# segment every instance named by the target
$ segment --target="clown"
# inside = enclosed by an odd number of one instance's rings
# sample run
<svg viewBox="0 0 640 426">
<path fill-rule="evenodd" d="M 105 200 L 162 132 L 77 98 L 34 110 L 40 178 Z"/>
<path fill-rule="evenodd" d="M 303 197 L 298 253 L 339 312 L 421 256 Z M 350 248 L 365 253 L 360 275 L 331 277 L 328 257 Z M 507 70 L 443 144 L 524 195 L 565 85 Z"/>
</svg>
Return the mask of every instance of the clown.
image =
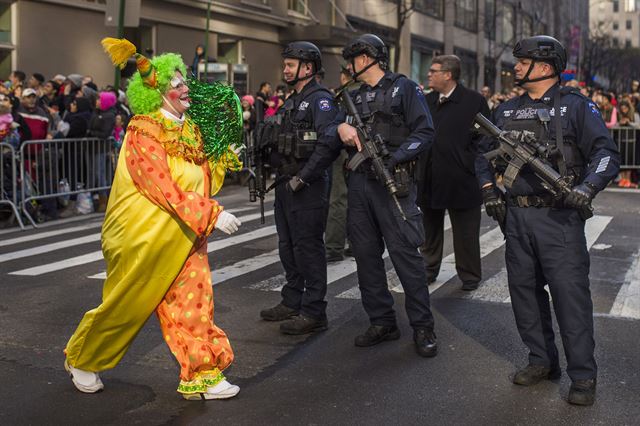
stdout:
<svg viewBox="0 0 640 426">
<path fill-rule="evenodd" d="M 135 55 L 138 70 L 128 86 L 127 95 L 135 115 L 130 121 L 120 154 L 102 229 L 102 248 L 107 267 L 107 277 L 104 284 L 102 304 L 86 313 L 66 347 L 65 367 L 77 389 L 86 393 L 95 393 L 104 387 L 97 373 L 116 366 L 150 315 L 155 311 L 165 340 L 180 366 L 179 392 L 188 400 L 228 399 L 239 393 L 239 387 L 228 383 L 221 372 L 233 362 L 234 355 L 226 334 L 214 324 L 212 283 L 207 252 L 207 237 L 216 228 L 228 234 L 236 232 L 241 222 L 211 198 L 220 189 L 226 170 L 239 168 L 240 164 L 233 148 L 242 125 L 237 97 L 228 86 L 215 86 L 217 96 L 211 103 L 200 102 L 197 109 L 199 121 L 187 112 L 191 105 L 190 88 L 184 79 L 186 68 L 179 54 L 166 53 L 151 60 L 135 52 L 136 48 L 129 41 L 106 38 L 102 43 L 116 65 L 123 66 L 131 55 Z"/>
</svg>

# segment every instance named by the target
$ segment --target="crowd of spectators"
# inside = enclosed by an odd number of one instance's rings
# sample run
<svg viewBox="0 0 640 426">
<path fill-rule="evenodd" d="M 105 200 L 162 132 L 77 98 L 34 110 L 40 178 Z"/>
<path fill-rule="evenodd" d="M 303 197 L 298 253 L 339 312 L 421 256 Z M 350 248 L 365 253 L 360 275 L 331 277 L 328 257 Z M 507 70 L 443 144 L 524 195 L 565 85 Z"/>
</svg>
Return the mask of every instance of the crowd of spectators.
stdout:
<svg viewBox="0 0 640 426">
<path fill-rule="evenodd" d="M 35 72 L 28 77 L 23 71 L 15 70 L 0 86 L 0 142 L 9 143 L 18 152 L 25 141 L 41 140 L 74 139 L 87 137 L 114 140 L 115 149 L 122 143 L 123 134 L 131 114 L 124 92 L 109 85 L 99 89 L 91 77 L 78 74 L 56 75 L 47 80 L 43 74 Z M 57 167 L 64 169 L 62 174 L 77 174 L 79 169 L 85 171 L 83 176 L 69 176 L 69 191 L 77 191 L 89 182 L 96 186 L 108 186 L 107 159 L 105 152 L 90 152 L 57 152 L 53 161 L 58 161 Z M 43 165 L 35 162 L 43 148 L 42 144 L 29 144 L 25 158 L 25 169 L 35 192 L 48 171 L 42 169 Z M 64 208 L 54 199 L 37 202 L 38 220 L 44 220 L 75 214 L 74 202 Z M 106 208 L 107 192 L 95 193 L 97 211 L 102 211 Z M 82 149 L 82 144 L 68 145 L 69 149 Z M 35 167 L 41 167 L 39 174 Z M 63 160 L 66 167 L 61 167 Z M 2 188 L 7 191 L 7 184 Z"/>
</svg>

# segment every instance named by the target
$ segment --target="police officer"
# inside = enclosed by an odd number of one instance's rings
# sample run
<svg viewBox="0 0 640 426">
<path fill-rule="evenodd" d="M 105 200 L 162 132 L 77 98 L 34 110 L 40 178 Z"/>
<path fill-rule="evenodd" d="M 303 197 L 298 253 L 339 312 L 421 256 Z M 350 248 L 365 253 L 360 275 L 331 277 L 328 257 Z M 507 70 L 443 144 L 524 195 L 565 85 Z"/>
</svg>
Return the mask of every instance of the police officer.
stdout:
<svg viewBox="0 0 640 426">
<path fill-rule="evenodd" d="M 589 258 L 584 231 L 585 221 L 579 212 L 618 174 L 619 154 L 596 106 L 574 89 L 559 87 L 559 76 L 566 66 L 566 49 L 555 38 L 540 35 L 521 40 L 514 47 L 516 83 L 526 90 L 524 94 L 498 106 L 493 115 L 494 124 L 505 130 L 526 130 L 534 132 L 549 154 L 548 159 L 562 176 L 572 176 L 574 188 L 564 200 L 553 199 L 529 167 L 525 165 L 505 195 L 496 189 L 493 178 L 494 170 L 480 154 L 476 161 L 476 169 L 488 215 L 504 224 L 506 239 L 506 263 L 511 301 L 519 333 L 529 352 L 529 364 L 514 374 L 513 383 L 529 387 L 544 379 L 557 379 L 560 375 L 558 351 L 554 342 L 550 304 L 545 285 L 549 286 L 567 360 L 567 372 L 572 380 L 567 402 L 579 405 L 592 405 L 595 397 L 597 367 L 594 357 L 593 310 L 589 287 Z M 489 152 L 494 141 L 487 137 L 480 145 L 479 153 Z"/>
<path fill-rule="evenodd" d="M 312 43 L 300 41 L 291 43 L 283 50 L 284 78 L 287 84 L 295 89 L 278 113 L 282 124 L 278 130 L 270 133 L 278 138 L 272 142 L 272 166 L 277 172 L 276 182 L 283 182 L 275 188 L 275 218 L 279 241 L 279 255 L 285 271 L 286 283 L 282 289 L 282 302 L 274 307 L 260 312 L 261 317 L 268 321 L 287 321 L 281 324 L 280 331 L 285 334 L 304 334 L 327 329 L 326 307 L 327 271 L 323 237 L 327 204 L 328 178 L 327 167 L 330 163 L 321 159 L 328 149 L 326 128 L 334 121 L 336 113 L 333 96 L 326 87 L 319 85 L 314 76 L 323 69 L 320 50 Z M 331 139 L 336 140 L 334 131 Z"/>
<path fill-rule="evenodd" d="M 399 199 L 406 220 L 385 188 L 372 172 L 370 159 L 366 161 L 350 173 L 348 183 L 348 212 L 347 225 L 349 238 L 357 266 L 358 279 L 364 308 L 372 324 L 364 334 L 356 337 L 354 345 L 363 347 L 375 345 L 386 340 L 397 340 L 400 336 L 393 308 L 393 298 L 388 288 L 383 253 L 386 246 L 405 293 L 407 315 L 414 330 L 413 336 L 417 351 L 421 356 L 430 357 L 437 355 L 437 347 L 433 316 L 431 312 L 424 261 L 418 249 L 424 240 L 422 214 L 416 205 L 416 186 L 412 175 L 415 159 L 432 143 L 434 131 L 430 114 L 421 89 L 405 76 L 388 71 L 388 49 L 376 35 L 366 34 L 353 40 L 343 49 L 343 55 L 354 78 L 362 83 L 360 89 L 349 94 L 363 120 L 371 125 L 374 132 L 382 136 L 390 155 L 385 159 L 387 168 L 396 176 L 396 182 L 404 181 L 405 196 Z M 338 133 L 351 157 L 362 147 L 357 131 L 348 121 L 338 126 Z"/>
</svg>

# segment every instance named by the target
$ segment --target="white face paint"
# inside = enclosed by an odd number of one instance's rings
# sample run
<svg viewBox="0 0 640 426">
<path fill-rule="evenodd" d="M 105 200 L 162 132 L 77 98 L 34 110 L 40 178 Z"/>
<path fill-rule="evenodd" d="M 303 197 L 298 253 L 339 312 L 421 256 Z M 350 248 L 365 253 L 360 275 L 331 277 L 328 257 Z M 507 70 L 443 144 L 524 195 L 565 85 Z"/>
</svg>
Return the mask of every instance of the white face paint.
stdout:
<svg viewBox="0 0 640 426">
<path fill-rule="evenodd" d="M 175 76 L 170 80 L 170 84 L 173 89 L 176 89 L 182 91 L 182 90 L 186 85 L 181 75 L 179 76 Z M 185 109 L 189 108 L 190 104 L 188 98 L 184 99 L 180 98 L 178 99 L 179 103 L 183 105 Z"/>
<path fill-rule="evenodd" d="M 168 90 L 162 95 L 165 109 L 175 114 L 180 118 L 190 106 L 189 89 L 185 82 L 181 73 L 177 71 L 170 81 Z"/>
</svg>

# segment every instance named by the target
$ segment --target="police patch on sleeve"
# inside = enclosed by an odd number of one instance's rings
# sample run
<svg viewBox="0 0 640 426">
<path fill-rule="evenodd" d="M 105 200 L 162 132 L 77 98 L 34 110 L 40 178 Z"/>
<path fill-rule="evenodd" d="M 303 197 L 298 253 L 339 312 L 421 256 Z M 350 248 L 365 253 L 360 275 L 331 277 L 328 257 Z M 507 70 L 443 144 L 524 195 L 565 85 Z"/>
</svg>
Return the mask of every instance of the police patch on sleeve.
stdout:
<svg viewBox="0 0 640 426">
<path fill-rule="evenodd" d="M 600 112 L 598 108 L 595 103 L 591 102 L 589 102 L 589 106 L 591 110 L 591 112 L 597 115 L 600 115 Z"/>
<path fill-rule="evenodd" d="M 322 98 L 318 100 L 318 106 L 321 111 L 330 111 L 332 108 L 331 101 L 327 98 Z"/>
<path fill-rule="evenodd" d="M 424 90 L 418 85 L 416 85 L 416 91 L 419 97 L 424 96 Z"/>
</svg>

